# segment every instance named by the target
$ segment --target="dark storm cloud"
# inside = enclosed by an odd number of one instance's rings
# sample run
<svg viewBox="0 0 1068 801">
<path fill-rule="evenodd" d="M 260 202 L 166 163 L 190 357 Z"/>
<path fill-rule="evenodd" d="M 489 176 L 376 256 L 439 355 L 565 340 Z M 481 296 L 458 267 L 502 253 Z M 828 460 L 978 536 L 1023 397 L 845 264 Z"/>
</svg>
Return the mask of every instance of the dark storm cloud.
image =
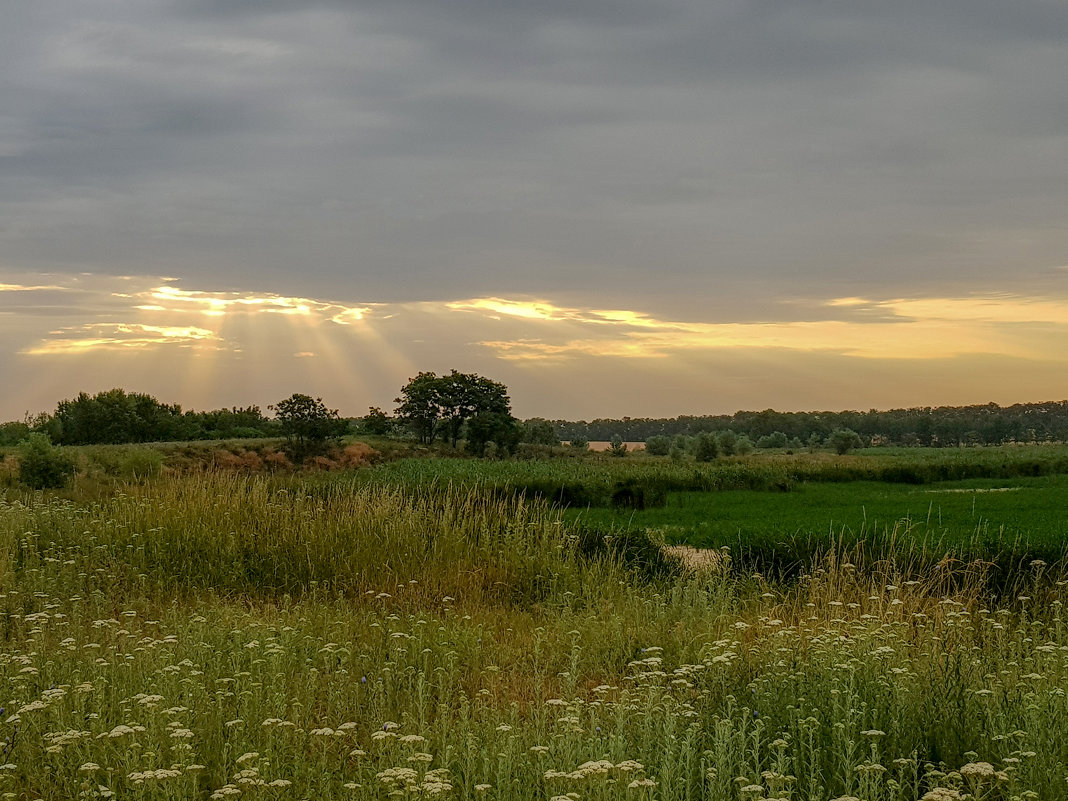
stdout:
<svg viewBox="0 0 1068 801">
<path fill-rule="evenodd" d="M 606 305 L 717 315 L 770 314 L 765 300 L 790 295 L 825 298 L 908 285 L 910 294 L 998 289 L 1008 274 L 1017 285 L 1040 286 L 1068 256 L 1063 210 L 1068 204 L 1068 102 L 1061 85 L 1068 70 L 1068 6 L 1060 2 L 798 2 L 391 0 L 148 0 L 24 3 L 7 0 L 0 37 L 0 269 L 175 274 L 205 285 L 382 300 L 411 300 L 516 293 L 557 298 L 604 296 Z"/>
</svg>

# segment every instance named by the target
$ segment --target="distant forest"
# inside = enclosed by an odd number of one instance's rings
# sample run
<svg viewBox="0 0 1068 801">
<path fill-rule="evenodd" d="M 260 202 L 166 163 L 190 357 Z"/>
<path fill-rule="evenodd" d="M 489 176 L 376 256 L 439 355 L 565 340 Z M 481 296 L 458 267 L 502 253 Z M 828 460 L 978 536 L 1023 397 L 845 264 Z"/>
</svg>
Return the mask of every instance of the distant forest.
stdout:
<svg viewBox="0 0 1068 801">
<path fill-rule="evenodd" d="M 740 411 L 730 415 L 682 416 L 671 418 L 631 418 L 579 421 L 532 419 L 520 423 L 519 441 L 547 445 L 562 441 L 645 441 L 653 437 L 691 437 L 706 432 L 731 431 L 760 448 L 797 448 L 824 443 L 835 431 L 856 431 L 862 444 L 937 447 L 969 445 L 1068 441 L 1068 400 L 1000 406 L 996 404 L 860 411 L 814 412 Z M 84 393 L 59 403 L 55 412 L 0 425 L 0 445 L 14 445 L 34 431 L 44 432 L 57 444 L 115 443 L 277 437 L 285 433 L 277 417 L 266 417 L 258 406 L 192 412 L 143 394 L 114 389 L 91 396 Z M 351 429 L 358 433 L 404 437 L 415 436 L 409 422 L 373 408 L 367 417 L 350 419 Z"/>
<path fill-rule="evenodd" d="M 858 433 L 866 444 L 939 447 L 966 445 L 1068 441 L 1068 401 L 1019 404 L 1004 407 L 994 404 L 955 407 L 951 406 L 862 411 L 816 412 L 739 411 L 731 415 L 683 416 L 672 418 L 643 418 L 601 419 L 574 422 L 562 420 L 549 420 L 562 440 L 585 439 L 592 441 L 608 441 L 615 437 L 634 442 L 643 442 L 653 436 L 695 435 L 704 432 L 731 430 L 757 443 L 790 441 L 794 444 L 826 439 L 834 430 L 849 429 Z"/>
</svg>

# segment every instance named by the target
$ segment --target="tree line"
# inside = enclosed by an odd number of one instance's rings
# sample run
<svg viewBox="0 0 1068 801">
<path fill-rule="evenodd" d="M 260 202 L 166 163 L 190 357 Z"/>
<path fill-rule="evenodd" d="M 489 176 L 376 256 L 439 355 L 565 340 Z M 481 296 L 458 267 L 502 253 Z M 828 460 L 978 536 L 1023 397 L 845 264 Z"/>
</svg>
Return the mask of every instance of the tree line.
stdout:
<svg viewBox="0 0 1068 801">
<path fill-rule="evenodd" d="M 835 431 L 848 430 L 856 432 L 866 445 L 888 445 L 941 447 L 965 445 L 1052 442 L 1068 442 L 1068 400 L 1000 406 L 994 403 L 966 406 L 918 407 L 886 410 L 852 411 L 780 412 L 770 409 L 759 411 L 739 411 L 730 415 L 682 416 L 671 418 L 634 418 L 582 420 L 578 421 L 556 420 L 549 421 L 563 440 L 578 438 L 594 441 L 608 441 L 616 435 L 624 440 L 645 442 L 652 437 L 694 436 L 708 432 L 730 431 L 746 437 L 758 447 L 788 447 L 826 441 Z"/>
<path fill-rule="evenodd" d="M 1068 401 L 1023 404 L 926 407 L 887 410 L 816 412 L 741 411 L 728 415 L 578 420 L 517 419 L 513 415 L 506 385 L 480 375 L 453 370 L 446 374 L 420 372 L 402 387 L 392 414 L 372 406 L 363 418 L 342 418 L 319 400 L 298 393 L 269 407 L 270 417 L 255 405 L 203 411 L 183 410 L 179 404 L 163 403 L 150 395 L 117 388 L 91 395 L 85 392 L 59 402 L 55 411 L 0 425 L 0 445 L 16 444 L 35 432 L 46 434 L 54 444 L 71 445 L 277 437 L 284 436 L 302 448 L 353 431 L 373 435 L 411 437 L 428 446 L 444 442 L 482 456 L 487 450 L 510 454 L 523 444 L 554 446 L 564 440 L 574 443 L 618 440 L 650 443 L 654 451 L 696 447 L 696 438 L 703 434 L 720 435 L 720 450 L 729 452 L 735 436 L 744 448 L 795 448 L 825 446 L 839 431 L 856 432 L 856 445 L 946 446 L 1068 441 Z"/>
<path fill-rule="evenodd" d="M 47 434 L 53 443 L 66 445 L 107 444 L 270 437 L 283 435 L 280 421 L 266 417 L 258 406 L 238 407 L 208 411 L 185 411 L 180 405 L 162 402 L 147 394 L 116 388 L 91 395 L 82 391 L 74 398 L 60 401 L 54 413 L 44 413 L 18 421 L 0 424 L 0 444 L 14 444 L 34 432 Z"/>
</svg>

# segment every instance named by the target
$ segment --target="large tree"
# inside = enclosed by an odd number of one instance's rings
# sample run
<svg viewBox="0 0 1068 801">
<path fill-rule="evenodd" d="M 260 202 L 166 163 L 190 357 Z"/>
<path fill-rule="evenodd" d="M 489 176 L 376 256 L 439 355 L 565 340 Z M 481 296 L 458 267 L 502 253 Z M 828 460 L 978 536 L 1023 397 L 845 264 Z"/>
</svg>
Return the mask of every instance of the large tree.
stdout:
<svg viewBox="0 0 1068 801">
<path fill-rule="evenodd" d="M 296 393 L 288 398 L 267 408 L 274 411 L 283 431 L 290 443 L 295 445 L 299 452 L 309 452 L 322 446 L 327 439 L 340 437 L 349 432 L 348 421 L 340 419 L 338 411 L 328 409 L 320 398 L 313 398 L 307 395 Z"/>
<path fill-rule="evenodd" d="M 395 399 L 397 417 L 411 426 L 422 443 L 431 444 L 440 435 L 447 438 L 455 448 L 463 433 L 465 424 L 477 415 L 482 416 L 491 415 L 501 419 L 511 420 L 510 400 L 503 384 L 475 374 L 461 373 L 453 369 L 448 375 L 438 376 L 432 372 L 421 372 L 404 386 L 399 397 Z"/>
<path fill-rule="evenodd" d="M 439 432 L 439 422 L 441 415 L 439 378 L 434 372 L 420 372 L 416 377 L 411 379 L 401 390 L 400 396 L 393 401 L 398 404 L 395 413 L 398 418 L 409 425 L 422 443 L 431 445 Z"/>
</svg>

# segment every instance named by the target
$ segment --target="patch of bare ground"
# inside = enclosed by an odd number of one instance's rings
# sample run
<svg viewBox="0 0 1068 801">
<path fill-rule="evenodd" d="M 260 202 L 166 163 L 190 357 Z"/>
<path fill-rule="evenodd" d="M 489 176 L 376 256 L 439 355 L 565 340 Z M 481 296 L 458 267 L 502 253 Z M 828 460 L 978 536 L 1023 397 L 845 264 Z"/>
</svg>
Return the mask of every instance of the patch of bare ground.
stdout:
<svg viewBox="0 0 1068 801">
<path fill-rule="evenodd" d="M 723 551 L 717 549 L 697 548 L 687 545 L 663 545 L 662 549 L 664 554 L 678 561 L 685 570 L 693 572 L 714 572 L 724 570 L 727 565 L 727 558 Z"/>
</svg>

